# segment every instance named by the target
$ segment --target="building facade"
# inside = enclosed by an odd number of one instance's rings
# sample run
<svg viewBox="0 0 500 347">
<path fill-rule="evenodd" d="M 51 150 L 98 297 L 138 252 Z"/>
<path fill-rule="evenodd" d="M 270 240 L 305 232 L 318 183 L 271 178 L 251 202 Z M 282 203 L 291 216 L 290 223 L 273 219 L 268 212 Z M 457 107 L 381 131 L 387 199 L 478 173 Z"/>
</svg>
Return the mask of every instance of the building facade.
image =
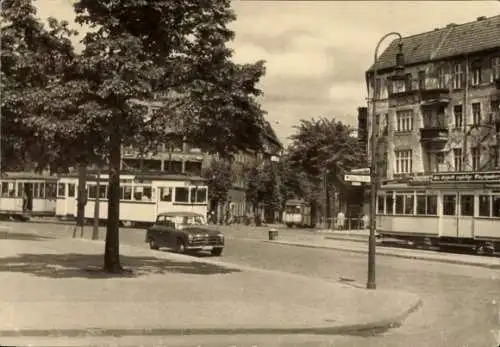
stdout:
<svg viewBox="0 0 500 347">
<path fill-rule="evenodd" d="M 382 176 L 388 179 L 408 176 L 425 175 L 437 172 L 466 171 L 491 171 L 500 170 L 499 156 L 500 132 L 500 16 L 490 17 L 479 17 L 476 21 L 459 25 L 450 24 L 443 28 L 424 33 L 402 38 L 404 61 L 404 73 L 396 75 L 396 58 L 399 40 L 394 40 L 380 56 L 376 64 L 366 72 L 369 99 L 368 130 L 374 118 L 378 125 L 377 157 Z M 375 118 L 372 111 L 373 99 L 375 103 Z M 369 144 L 369 151 L 373 150 Z"/>
</svg>

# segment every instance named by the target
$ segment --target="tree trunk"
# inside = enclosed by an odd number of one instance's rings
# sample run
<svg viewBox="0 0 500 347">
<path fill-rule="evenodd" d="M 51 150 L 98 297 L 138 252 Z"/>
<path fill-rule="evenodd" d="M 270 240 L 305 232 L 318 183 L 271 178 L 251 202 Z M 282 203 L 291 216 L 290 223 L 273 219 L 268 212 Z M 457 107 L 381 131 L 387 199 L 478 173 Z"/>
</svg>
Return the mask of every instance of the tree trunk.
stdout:
<svg viewBox="0 0 500 347">
<path fill-rule="evenodd" d="M 108 205 L 108 215 L 106 229 L 106 231 L 104 265 L 104 270 L 108 272 L 121 272 L 122 268 L 121 267 L 119 253 L 119 230 L 120 176 L 121 141 L 121 134 L 117 131 L 115 131 L 110 134 L 110 148 L 109 157 L 110 161 L 109 172 L 109 184 L 108 188 L 109 192 Z"/>
<path fill-rule="evenodd" d="M 92 236 L 92 240 L 98 240 L 99 238 L 99 220 L 100 216 L 99 212 L 100 208 L 100 197 L 99 192 L 96 197 L 94 208 L 94 222 Z M 99 169 L 97 173 L 97 177 L 96 184 L 98 188 L 98 193 L 100 190 L 100 184 L 101 184 L 100 180 L 101 170 Z"/>
<path fill-rule="evenodd" d="M 85 212 L 86 198 L 87 198 L 86 193 L 86 164 L 79 164 L 78 169 L 78 179 L 77 214 L 77 222 L 73 233 L 73 237 L 75 237 L 78 226 L 80 227 L 80 237 L 83 237 L 84 229 Z"/>
</svg>

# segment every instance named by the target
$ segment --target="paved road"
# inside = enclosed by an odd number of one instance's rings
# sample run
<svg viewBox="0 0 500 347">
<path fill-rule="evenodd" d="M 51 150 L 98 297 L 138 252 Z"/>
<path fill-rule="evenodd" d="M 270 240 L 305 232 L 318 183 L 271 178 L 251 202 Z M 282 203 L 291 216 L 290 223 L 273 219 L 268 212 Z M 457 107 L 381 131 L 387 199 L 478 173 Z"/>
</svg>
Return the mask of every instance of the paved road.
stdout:
<svg viewBox="0 0 500 347">
<path fill-rule="evenodd" d="M 262 337 L 256 336 L 234 337 L 194 337 L 185 342 L 169 340 L 173 345 L 180 346 L 221 346 L 255 346 L 271 345 L 288 346 L 388 346 L 467 346 L 471 347 L 495 346 L 491 329 L 500 329 L 500 324 L 498 320 L 499 308 L 492 303 L 500 300 L 500 278 L 498 270 L 386 257 L 377 257 L 377 282 L 379 288 L 401 289 L 410 291 L 421 296 L 424 301 L 424 307 L 412 315 L 402 327 L 379 335 L 365 337 L 341 336 L 328 337 L 308 336 Z M 342 278 L 352 280 L 359 284 L 363 285 L 366 278 L 366 256 L 330 250 L 295 247 L 260 242 L 263 237 L 261 233 L 250 236 L 247 229 L 241 232 L 243 238 L 237 238 L 238 231 L 229 234 L 223 260 L 230 263 L 249 265 L 260 268 L 277 270 L 337 281 Z M 121 233 L 121 241 L 127 244 L 145 246 L 143 230 L 124 229 Z M 66 227 L 26 223 L 27 231 L 33 229 L 57 236 L 68 236 L 72 230 L 63 231 Z"/>
</svg>

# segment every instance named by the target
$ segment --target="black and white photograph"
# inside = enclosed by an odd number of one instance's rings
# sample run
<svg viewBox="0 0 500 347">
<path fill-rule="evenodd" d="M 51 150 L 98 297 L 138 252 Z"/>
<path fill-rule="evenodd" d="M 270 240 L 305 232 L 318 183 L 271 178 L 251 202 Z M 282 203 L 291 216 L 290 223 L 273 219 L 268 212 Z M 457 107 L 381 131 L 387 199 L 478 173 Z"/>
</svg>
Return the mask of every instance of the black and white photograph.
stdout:
<svg viewBox="0 0 500 347">
<path fill-rule="evenodd" d="M 159 0 L 0 0 L 0 346 L 297 347 L 500 347 L 500 0 L 425 1 Z"/>
</svg>

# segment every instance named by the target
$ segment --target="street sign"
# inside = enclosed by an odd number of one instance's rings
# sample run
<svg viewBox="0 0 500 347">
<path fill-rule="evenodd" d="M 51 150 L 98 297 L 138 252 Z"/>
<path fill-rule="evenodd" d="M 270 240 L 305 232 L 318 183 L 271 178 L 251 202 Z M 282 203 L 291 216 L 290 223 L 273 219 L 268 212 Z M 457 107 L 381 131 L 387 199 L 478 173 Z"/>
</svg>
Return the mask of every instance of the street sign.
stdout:
<svg viewBox="0 0 500 347">
<path fill-rule="evenodd" d="M 368 175 L 345 175 L 344 178 L 345 181 L 355 182 L 370 183 L 370 176 Z"/>
</svg>

